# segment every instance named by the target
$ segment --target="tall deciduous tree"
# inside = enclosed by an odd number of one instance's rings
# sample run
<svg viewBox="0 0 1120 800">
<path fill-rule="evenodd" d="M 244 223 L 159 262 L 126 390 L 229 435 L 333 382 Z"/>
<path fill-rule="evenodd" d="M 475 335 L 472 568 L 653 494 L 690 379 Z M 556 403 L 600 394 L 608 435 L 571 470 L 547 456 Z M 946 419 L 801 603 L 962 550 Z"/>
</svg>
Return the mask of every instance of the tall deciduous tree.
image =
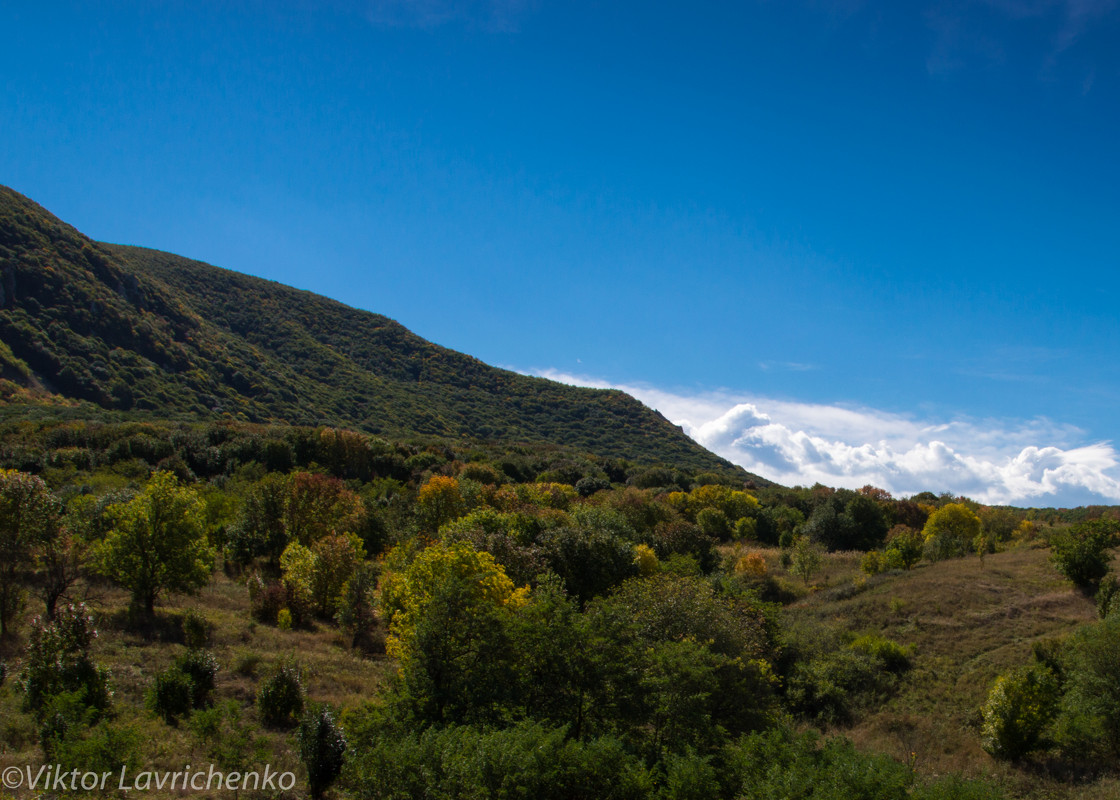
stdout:
<svg viewBox="0 0 1120 800">
<path fill-rule="evenodd" d="M 142 493 L 127 503 L 112 508 L 113 526 L 98 549 L 100 572 L 132 592 L 132 606 L 151 614 L 156 600 L 165 593 L 195 592 L 208 582 L 215 554 L 205 540 L 203 503 L 190 488 L 181 486 L 172 472 L 156 472 Z"/>
<path fill-rule="evenodd" d="M 13 628 L 16 615 L 22 605 L 21 575 L 30 569 L 35 546 L 54 538 L 58 530 L 59 504 L 40 478 L 13 470 L 0 470 L 0 636 L 7 635 Z"/>
<path fill-rule="evenodd" d="M 927 556 L 933 560 L 961 556 L 970 551 L 977 536 L 981 534 L 982 524 L 980 518 L 967 506 L 961 503 L 950 503 L 933 512 L 929 517 L 922 531 L 926 544 Z"/>
</svg>

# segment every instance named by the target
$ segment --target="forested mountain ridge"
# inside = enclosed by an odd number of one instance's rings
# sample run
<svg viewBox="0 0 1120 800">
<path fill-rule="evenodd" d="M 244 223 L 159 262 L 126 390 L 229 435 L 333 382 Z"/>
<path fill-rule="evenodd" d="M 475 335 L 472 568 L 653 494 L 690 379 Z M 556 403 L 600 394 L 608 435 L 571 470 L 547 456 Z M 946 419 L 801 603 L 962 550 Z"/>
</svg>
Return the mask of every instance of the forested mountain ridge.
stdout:
<svg viewBox="0 0 1120 800">
<path fill-rule="evenodd" d="M 577 388 L 492 367 L 474 358 L 428 342 L 392 320 L 314 294 L 160 251 L 94 242 L 16 191 L 0 186 L 0 376 L 10 397 L 17 389 L 93 403 L 102 408 L 174 416 L 346 427 L 396 437 L 414 435 L 557 444 L 609 457 L 736 473 L 761 485 L 769 484 L 703 449 L 660 415 L 620 391 Z"/>
</svg>

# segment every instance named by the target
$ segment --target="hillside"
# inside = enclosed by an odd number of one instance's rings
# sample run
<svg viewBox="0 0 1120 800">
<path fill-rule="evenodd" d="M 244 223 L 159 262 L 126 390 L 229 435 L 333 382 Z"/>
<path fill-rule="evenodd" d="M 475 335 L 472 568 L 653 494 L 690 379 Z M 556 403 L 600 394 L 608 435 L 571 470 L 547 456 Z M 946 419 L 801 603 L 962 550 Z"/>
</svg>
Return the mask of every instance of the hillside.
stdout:
<svg viewBox="0 0 1120 800">
<path fill-rule="evenodd" d="M 771 482 L 743 471 L 697 445 L 663 417 L 620 391 L 578 388 L 502 370 L 420 338 L 393 320 L 306 292 L 159 251 L 94 242 L 15 191 L 0 186 L 0 372 L 9 397 L 28 394 L 89 402 L 103 409 L 181 417 L 346 427 L 396 437 L 421 436 L 554 444 L 612 458 L 737 474 L 761 486 Z"/>
</svg>

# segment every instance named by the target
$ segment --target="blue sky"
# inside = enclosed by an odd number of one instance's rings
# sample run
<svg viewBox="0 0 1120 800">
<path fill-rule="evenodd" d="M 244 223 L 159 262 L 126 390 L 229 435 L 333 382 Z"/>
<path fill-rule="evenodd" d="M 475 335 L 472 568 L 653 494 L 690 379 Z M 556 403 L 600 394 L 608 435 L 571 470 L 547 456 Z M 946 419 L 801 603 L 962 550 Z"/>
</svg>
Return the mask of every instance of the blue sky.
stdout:
<svg viewBox="0 0 1120 800">
<path fill-rule="evenodd" d="M 393 317 L 425 337 L 499 365 L 586 384 L 625 386 L 722 454 L 782 482 L 883 486 L 902 495 L 926 489 L 1035 506 L 1119 501 L 1120 319 L 1113 309 L 1120 263 L 1120 4 L 1116 0 L 826 1 L 692 3 L 489 0 L 194 2 L 0 4 L 0 178 L 96 239 L 156 247 L 305 288 Z"/>
</svg>

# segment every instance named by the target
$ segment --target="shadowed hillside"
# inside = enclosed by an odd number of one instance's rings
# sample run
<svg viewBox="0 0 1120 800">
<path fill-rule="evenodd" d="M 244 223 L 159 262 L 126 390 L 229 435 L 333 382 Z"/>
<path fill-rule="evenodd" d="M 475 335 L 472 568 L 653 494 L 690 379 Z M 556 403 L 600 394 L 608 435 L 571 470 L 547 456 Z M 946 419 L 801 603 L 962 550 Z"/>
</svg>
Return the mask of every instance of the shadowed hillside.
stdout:
<svg viewBox="0 0 1120 800">
<path fill-rule="evenodd" d="M 577 388 L 488 366 L 474 358 L 427 342 L 392 320 L 317 295 L 154 250 L 93 242 L 17 192 L 0 186 L 0 378 L 7 380 L 7 396 L 31 391 L 94 403 L 104 409 L 249 421 L 349 427 L 372 433 L 551 443 L 609 457 L 734 473 L 763 485 L 769 484 L 703 449 L 660 415 L 620 391 Z"/>
</svg>

